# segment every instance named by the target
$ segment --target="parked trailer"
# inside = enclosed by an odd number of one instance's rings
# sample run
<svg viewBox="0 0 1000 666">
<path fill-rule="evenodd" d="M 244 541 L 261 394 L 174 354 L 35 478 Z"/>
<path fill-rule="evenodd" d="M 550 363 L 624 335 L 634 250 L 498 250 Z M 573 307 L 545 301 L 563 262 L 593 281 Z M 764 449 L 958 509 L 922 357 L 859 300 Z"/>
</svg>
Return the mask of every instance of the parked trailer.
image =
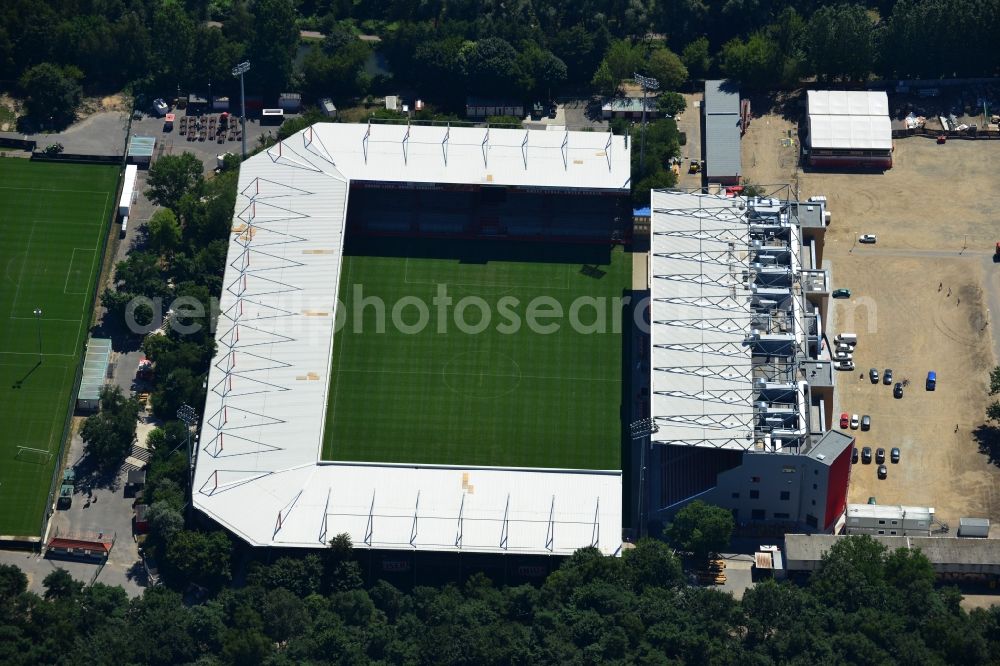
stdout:
<svg viewBox="0 0 1000 666">
<path fill-rule="evenodd" d="M 136 165 L 126 165 L 124 181 L 121 198 L 119 204 L 119 214 L 122 218 L 129 216 L 135 189 L 137 174 L 138 169 Z"/>
</svg>

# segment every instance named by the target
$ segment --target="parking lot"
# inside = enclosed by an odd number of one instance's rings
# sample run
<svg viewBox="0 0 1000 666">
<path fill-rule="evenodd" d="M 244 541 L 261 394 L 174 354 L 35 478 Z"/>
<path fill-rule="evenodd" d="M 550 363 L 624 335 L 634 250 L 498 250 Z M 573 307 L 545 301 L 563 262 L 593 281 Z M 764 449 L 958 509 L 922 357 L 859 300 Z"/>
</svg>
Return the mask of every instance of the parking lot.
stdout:
<svg viewBox="0 0 1000 666">
<path fill-rule="evenodd" d="M 877 480 L 875 464 L 854 466 L 849 501 L 862 504 L 874 495 L 879 504 L 902 504 L 935 507 L 938 519 L 955 531 L 960 517 L 975 516 L 1000 520 L 1000 496 L 994 497 L 1000 471 L 980 450 L 973 431 L 985 421 L 987 371 L 1000 359 L 1000 339 L 990 318 L 1000 312 L 1000 267 L 991 257 L 1000 233 L 995 211 L 1000 210 L 1000 194 L 996 186 L 1000 155 L 1000 144 L 986 141 L 956 141 L 943 145 L 918 137 L 896 140 L 893 168 L 882 174 L 803 172 L 786 163 L 782 142 L 793 123 L 776 115 L 754 120 L 742 151 L 747 178 L 760 183 L 784 175 L 786 181 L 798 181 L 801 197 L 826 194 L 832 214 L 823 260 L 832 271 L 833 288 L 850 288 L 853 298 L 835 300 L 827 330 L 832 334 L 849 331 L 859 335 L 854 372 L 838 372 L 835 411 L 872 415 L 871 431 L 855 431 L 859 447 L 901 448 L 900 464 L 887 463 L 888 479 Z M 870 367 L 894 369 L 894 382 L 909 380 L 902 399 L 894 399 L 891 386 L 870 383 L 867 374 Z M 929 369 L 938 372 L 938 390 L 929 393 L 923 386 Z M 858 234 L 877 234 L 875 245 L 857 244 Z M 752 164 L 756 152 L 761 169 Z"/>
</svg>

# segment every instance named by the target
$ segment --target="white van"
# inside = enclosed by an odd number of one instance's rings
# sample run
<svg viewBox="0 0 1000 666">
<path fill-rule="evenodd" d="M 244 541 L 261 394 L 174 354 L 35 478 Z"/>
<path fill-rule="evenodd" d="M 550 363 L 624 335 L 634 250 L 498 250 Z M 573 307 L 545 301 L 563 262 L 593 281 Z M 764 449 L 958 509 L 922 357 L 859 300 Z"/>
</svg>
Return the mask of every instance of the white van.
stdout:
<svg viewBox="0 0 1000 666">
<path fill-rule="evenodd" d="M 818 195 L 816 196 L 809 197 L 808 202 L 811 203 L 818 203 L 827 204 L 827 197 L 824 195 Z"/>
<path fill-rule="evenodd" d="M 835 343 L 844 343 L 853 346 L 857 345 L 858 339 L 856 333 L 842 333 L 837 335 L 835 339 Z"/>
</svg>

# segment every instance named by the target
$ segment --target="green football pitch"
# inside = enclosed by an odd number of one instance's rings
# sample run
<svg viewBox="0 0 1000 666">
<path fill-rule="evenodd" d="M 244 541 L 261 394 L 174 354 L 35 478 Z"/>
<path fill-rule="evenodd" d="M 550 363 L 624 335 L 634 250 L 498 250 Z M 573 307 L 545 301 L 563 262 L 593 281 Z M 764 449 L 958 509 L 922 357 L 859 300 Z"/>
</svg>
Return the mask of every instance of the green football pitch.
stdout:
<svg viewBox="0 0 1000 666">
<path fill-rule="evenodd" d="M 100 249 L 114 201 L 119 171 L 116 166 L 73 165 L 0 158 L 0 272 L 0 422 L 4 431 L 0 437 L 0 536 L 38 536 L 68 412 L 75 376 L 92 311 L 90 297 L 93 283 L 101 265 Z M 42 310 L 39 319 L 34 314 L 36 308 Z"/>
<path fill-rule="evenodd" d="M 622 299 L 631 282 L 631 262 L 620 248 L 521 249 L 515 244 L 450 243 L 427 253 L 424 240 L 422 256 L 345 256 L 340 286 L 343 320 L 334 340 L 323 458 L 329 460 L 429 464 L 620 470 L 622 429 L 619 406 L 622 398 Z M 380 312 L 374 301 L 384 303 L 384 332 L 379 331 Z M 563 316 L 533 316 L 561 311 Z M 401 254 L 416 245 L 408 241 Z"/>
</svg>

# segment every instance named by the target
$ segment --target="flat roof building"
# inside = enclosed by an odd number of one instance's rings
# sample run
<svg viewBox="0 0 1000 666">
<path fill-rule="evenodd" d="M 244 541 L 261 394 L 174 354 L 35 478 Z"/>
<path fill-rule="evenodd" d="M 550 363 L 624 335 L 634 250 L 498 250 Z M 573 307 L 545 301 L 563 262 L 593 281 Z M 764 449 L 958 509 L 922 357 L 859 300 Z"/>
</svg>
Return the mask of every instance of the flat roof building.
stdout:
<svg viewBox="0 0 1000 666">
<path fill-rule="evenodd" d="M 704 131 L 706 174 L 709 182 L 727 185 L 738 185 L 742 174 L 740 146 L 741 130 L 740 102 L 739 93 L 731 82 L 720 80 L 710 80 L 705 82 L 705 90 L 703 107 L 705 127 Z"/>
<path fill-rule="evenodd" d="M 887 94 L 883 91 L 807 91 L 808 117 L 808 161 L 810 165 L 824 167 L 863 167 L 890 168 L 892 164 L 892 141 Z"/>
</svg>

